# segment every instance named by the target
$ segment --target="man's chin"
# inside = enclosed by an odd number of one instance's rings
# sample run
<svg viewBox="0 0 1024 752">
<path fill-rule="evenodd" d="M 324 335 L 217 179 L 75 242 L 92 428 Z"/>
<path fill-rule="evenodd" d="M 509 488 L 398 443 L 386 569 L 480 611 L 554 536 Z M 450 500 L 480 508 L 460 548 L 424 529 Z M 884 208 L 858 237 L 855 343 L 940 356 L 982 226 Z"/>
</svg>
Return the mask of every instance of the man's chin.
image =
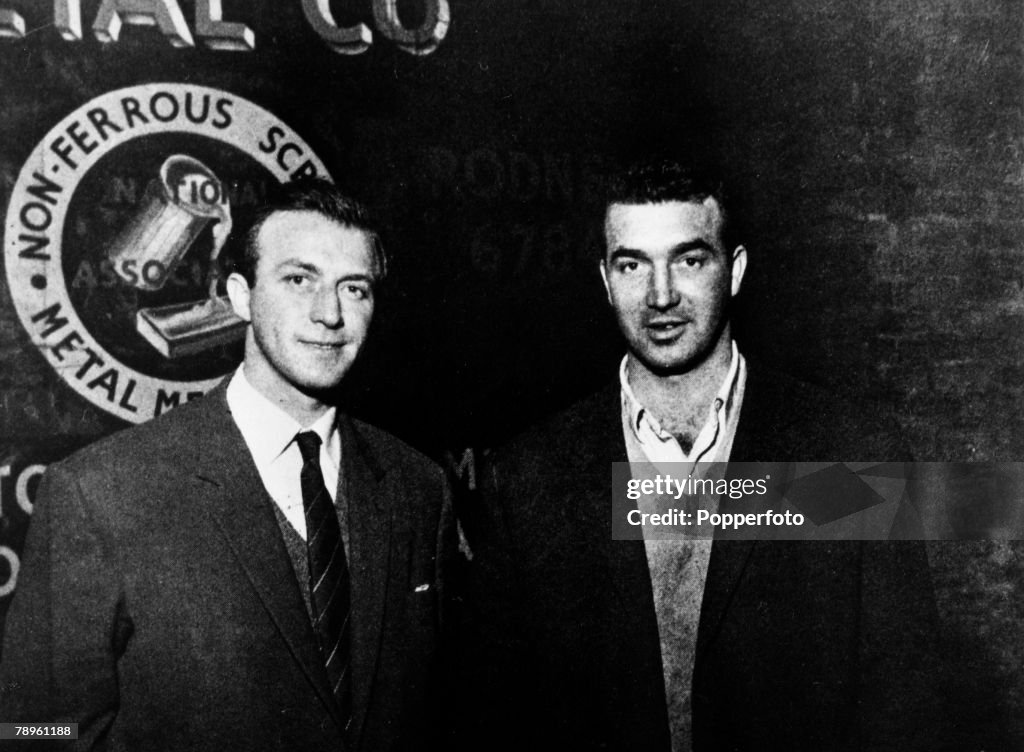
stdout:
<svg viewBox="0 0 1024 752">
<path fill-rule="evenodd" d="M 350 369 L 346 369 L 335 377 L 328 378 L 312 379 L 306 380 L 300 384 L 296 384 L 296 388 L 301 392 L 307 396 L 330 402 L 330 398 L 337 393 L 344 379 L 347 375 Z"/>
<path fill-rule="evenodd" d="M 660 362 L 648 360 L 641 360 L 641 362 L 647 370 L 657 377 L 668 377 L 682 375 L 691 372 L 697 365 L 696 361 L 691 359 L 676 361 Z"/>
<path fill-rule="evenodd" d="M 676 376 L 688 373 L 700 365 L 706 358 L 708 354 L 696 354 L 692 352 L 680 353 L 665 353 L 631 350 L 632 357 L 649 372 L 658 377 L 665 377 Z"/>
</svg>

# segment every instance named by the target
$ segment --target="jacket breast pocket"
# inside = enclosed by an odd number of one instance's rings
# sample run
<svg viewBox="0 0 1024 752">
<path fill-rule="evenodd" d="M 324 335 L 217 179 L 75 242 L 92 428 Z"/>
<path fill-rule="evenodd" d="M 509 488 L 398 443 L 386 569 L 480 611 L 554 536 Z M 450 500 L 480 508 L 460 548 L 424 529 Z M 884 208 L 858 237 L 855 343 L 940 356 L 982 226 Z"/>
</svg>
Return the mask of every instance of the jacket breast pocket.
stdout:
<svg viewBox="0 0 1024 752">
<path fill-rule="evenodd" d="M 395 576 L 391 584 L 396 591 L 401 594 L 402 606 L 412 624 L 425 629 L 434 629 L 437 620 L 438 584 L 436 576 L 435 546 L 423 537 L 410 532 L 396 536 L 396 566 L 394 570 Z"/>
</svg>

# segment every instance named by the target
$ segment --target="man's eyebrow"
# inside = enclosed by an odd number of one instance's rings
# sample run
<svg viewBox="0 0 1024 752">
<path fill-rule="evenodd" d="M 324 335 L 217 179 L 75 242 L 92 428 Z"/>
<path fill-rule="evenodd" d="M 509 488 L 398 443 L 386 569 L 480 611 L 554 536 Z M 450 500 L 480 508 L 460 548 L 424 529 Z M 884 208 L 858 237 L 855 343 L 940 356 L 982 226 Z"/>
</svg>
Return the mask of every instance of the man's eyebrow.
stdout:
<svg viewBox="0 0 1024 752">
<path fill-rule="evenodd" d="M 648 258 L 648 254 L 639 250 L 619 246 L 621 247 L 614 248 L 609 257 L 609 261 L 614 261 L 625 258 L 625 259 L 644 260 Z"/>
<path fill-rule="evenodd" d="M 319 269 L 316 265 L 297 259 L 285 259 L 277 264 L 276 268 L 279 270 L 290 269 L 298 269 L 313 273 L 319 273 Z"/>
<path fill-rule="evenodd" d="M 345 275 L 339 278 L 338 282 L 344 282 L 361 281 L 369 283 L 375 283 L 376 279 L 374 275 L 360 272 L 361 273 L 353 273 Z"/>
<path fill-rule="evenodd" d="M 673 247 L 670 251 L 670 255 L 680 255 L 695 250 L 703 250 L 712 253 L 716 252 L 715 247 L 710 243 L 704 239 L 700 238 L 692 241 L 681 243 Z"/>
<path fill-rule="evenodd" d="M 701 250 L 711 253 L 716 253 L 715 247 L 703 238 L 684 242 L 672 247 L 669 251 L 669 255 L 676 256 L 692 251 Z M 641 250 L 621 246 L 614 249 L 609 256 L 609 261 L 615 261 L 621 259 L 642 260 L 646 260 L 650 258 L 648 253 Z"/>
<path fill-rule="evenodd" d="M 301 270 L 311 274 L 322 275 L 322 270 L 314 264 L 297 259 L 285 259 L 277 265 L 276 270 L 280 272 L 285 271 Z M 338 283 L 357 281 L 361 281 L 373 284 L 377 281 L 373 273 L 353 272 L 342 276 L 338 278 Z"/>
</svg>

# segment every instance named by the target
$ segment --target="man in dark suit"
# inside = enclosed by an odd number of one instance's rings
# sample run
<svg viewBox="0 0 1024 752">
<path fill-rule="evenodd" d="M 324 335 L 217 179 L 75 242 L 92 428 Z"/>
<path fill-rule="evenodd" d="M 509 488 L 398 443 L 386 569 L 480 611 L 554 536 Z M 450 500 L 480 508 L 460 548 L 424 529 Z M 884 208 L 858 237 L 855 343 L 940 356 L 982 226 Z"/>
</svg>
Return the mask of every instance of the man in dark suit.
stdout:
<svg viewBox="0 0 1024 752">
<path fill-rule="evenodd" d="M 467 747 L 522 749 L 688 750 L 815 750 L 934 749 L 937 618 L 922 547 L 908 543 L 613 539 L 612 462 L 629 462 L 634 476 L 652 465 L 694 468 L 698 462 L 903 460 L 899 438 L 841 400 L 745 361 L 731 338 L 729 308 L 742 283 L 748 255 L 736 236 L 721 181 L 676 162 L 637 166 L 612 185 L 605 217 L 606 248 L 600 271 L 628 349 L 616 383 L 495 452 L 482 477 L 484 503 L 473 525 L 472 636 L 464 657 L 467 712 L 461 734 Z"/>
<path fill-rule="evenodd" d="M 443 567 L 450 548 L 449 486 L 440 468 L 390 435 L 336 411 L 333 394 L 365 342 L 386 265 L 374 222 L 362 206 L 322 180 L 289 183 L 253 220 L 227 282 L 231 304 L 248 324 L 242 368 L 212 393 L 161 418 L 103 440 L 51 468 L 41 484 L 28 537 L 22 576 L 8 619 L 0 673 L 7 688 L 0 717 L 4 722 L 76 722 L 80 736 L 74 747 L 125 750 L 398 750 L 427 748 L 433 742 Z"/>
</svg>

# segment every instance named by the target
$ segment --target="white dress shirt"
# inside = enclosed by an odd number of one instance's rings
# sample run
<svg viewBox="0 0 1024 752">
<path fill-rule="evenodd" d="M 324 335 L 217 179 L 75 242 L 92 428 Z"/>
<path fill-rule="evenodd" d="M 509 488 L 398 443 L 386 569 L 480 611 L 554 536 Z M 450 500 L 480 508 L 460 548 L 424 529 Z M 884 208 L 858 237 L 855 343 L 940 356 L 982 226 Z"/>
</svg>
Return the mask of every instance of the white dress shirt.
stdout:
<svg viewBox="0 0 1024 752">
<path fill-rule="evenodd" d="M 336 410 L 331 408 L 310 426 L 303 426 L 253 387 L 240 367 L 231 378 L 226 395 L 230 412 L 248 447 L 264 486 L 287 520 L 304 541 L 306 537 L 305 517 L 301 489 L 300 474 L 303 463 L 295 437 L 301 431 L 315 431 L 321 438 L 320 463 L 326 488 L 334 501 L 337 493 L 341 453 L 340 439 L 336 425 Z"/>
<path fill-rule="evenodd" d="M 746 379 L 746 362 L 733 341 L 730 367 L 709 410 L 708 416 L 689 453 L 685 453 L 674 436 L 662 428 L 656 417 L 637 400 L 628 382 L 627 357 L 623 358 L 620 367 L 620 381 L 624 429 L 627 447 L 630 451 L 629 460 L 634 463 L 645 462 L 660 465 L 667 463 L 685 463 L 691 466 L 698 462 L 728 462 L 744 394 Z"/>
</svg>

